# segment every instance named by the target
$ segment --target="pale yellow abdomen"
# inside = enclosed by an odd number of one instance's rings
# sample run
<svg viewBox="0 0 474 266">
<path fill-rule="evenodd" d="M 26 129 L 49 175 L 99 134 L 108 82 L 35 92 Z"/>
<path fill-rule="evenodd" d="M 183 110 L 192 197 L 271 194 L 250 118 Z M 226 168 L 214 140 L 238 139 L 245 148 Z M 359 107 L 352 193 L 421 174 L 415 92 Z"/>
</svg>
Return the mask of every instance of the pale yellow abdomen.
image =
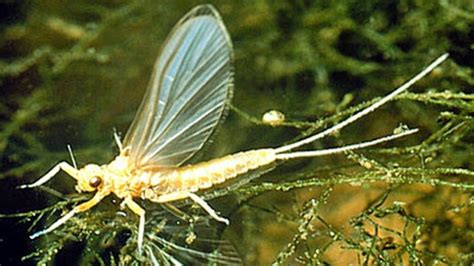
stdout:
<svg viewBox="0 0 474 266">
<path fill-rule="evenodd" d="M 249 171 L 271 163 L 275 161 L 275 153 L 273 149 L 261 149 L 248 151 L 226 156 L 197 164 L 180 167 L 158 175 L 153 176 L 151 180 L 152 189 L 154 192 L 155 196 L 166 194 L 178 191 L 186 191 L 193 192 L 210 187 L 236 177 Z M 151 193 L 145 197 L 150 198 Z"/>
</svg>

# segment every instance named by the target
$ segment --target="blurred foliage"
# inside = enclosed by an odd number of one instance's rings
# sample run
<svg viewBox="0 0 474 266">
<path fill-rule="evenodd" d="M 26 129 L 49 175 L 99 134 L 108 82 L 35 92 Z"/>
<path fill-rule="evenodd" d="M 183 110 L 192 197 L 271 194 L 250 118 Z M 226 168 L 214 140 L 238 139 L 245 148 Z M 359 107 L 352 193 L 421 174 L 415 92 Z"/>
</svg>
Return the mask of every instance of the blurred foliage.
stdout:
<svg viewBox="0 0 474 266">
<path fill-rule="evenodd" d="M 139 264 L 141 259 L 169 261 L 168 253 L 185 261 L 206 258 L 219 263 L 236 263 L 238 255 L 248 265 L 329 264 L 468 264 L 474 261 L 473 162 L 473 74 L 474 6 L 471 1 L 276 1 L 214 1 L 233 39 L 236 58 L 235 93 L 232 110 L 202 159 L 207 159 L 242 150 L 281 145 L 332 125 L 369 105 L 408 79 L 442 53 L 450 52 L 450 59 L 396 100 L 334 136 L 311 145 L 307 150 L 358 142 L 386 134 L 402 123 L 421 129 L 421 133 L 377 148 L 336 156 L 287 162 L 245 186 L 219 189 L 205 195 L 215 208 L 232 220 L 228 228 L 211 221 L 193 206 L 178 206 L 192 217 L 189 223 L 177 224 L 178 218 L 157 206 L 141 202 L 147 209 L 145 259 L 135 256 L 137 218 L 118 207 L 119 201 L 112 198 L 86 213 L 78 215 L 52 233 L 33 241 L 26 237 L 55 221 L 62 213 L 88 196 L 69 195 L 73 182 L 62 174 L 46 186 L 59 190 L 16 190 L 15 185 L 33 181 L 58 161 L 68 158 L 65 144 L 71 144 L 80 166 L 88 162 L 106 163 L 117 153 L 112 140 L 113 127 L 124 134 L 141 99 L 160 45 L 176 21 L 200 1 L 117 1 L 11 1 L 0 4 L 3 13 L 0 26 L 0 147 L 1 213 L 14 213 L 21 220 L 2 219 L 2 248 L 6 264 L 23 262 L 53 264 L 76 261 L 80 264 Z M 272 108 L 285 114 L 288 120 L 278 127 L 265 126 L 258 117 Z M 210 248 L 217 248 L 219 253 L 211 253 Z"/>
</svg>

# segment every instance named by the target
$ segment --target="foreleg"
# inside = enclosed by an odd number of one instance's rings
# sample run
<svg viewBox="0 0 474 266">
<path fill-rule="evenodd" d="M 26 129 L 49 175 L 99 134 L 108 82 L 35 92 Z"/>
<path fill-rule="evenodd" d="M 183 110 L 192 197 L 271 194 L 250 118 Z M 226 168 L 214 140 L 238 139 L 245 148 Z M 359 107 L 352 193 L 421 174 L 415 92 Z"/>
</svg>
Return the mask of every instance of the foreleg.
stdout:
<svg viewBox="0 0 474 266">
<path fill-rule="evenodd" d="M 31 184 L 25 184 L 18 187 L 22 189 L 25 188 L 31 188 L 39 186 L 45 183 L 51 179 L 61 170 L 62 170 L 75 179 L 77 179 L 78 173 L 77 169 L 65 162 L 64 161 L 59 163 L 50 170 L 50 171 L 40 178 L 35 182 Z"/>
<path fill-rule="evenodd" d="M 92 199 L 77 206 L 65 215 L 52 224 L 52 225 L 45 229 L 35 233 L 29 237 L 31 238 L 29 239 L 33 239 L 45 234 L 46 234 L 54 230 L 60 226 L 65 223 L 76 214 L 82 212 L 83 212 L 91 208 L 101 201 L 101 200 L 104 196 L 100 193 L 96 193 Z"/>
</svg>

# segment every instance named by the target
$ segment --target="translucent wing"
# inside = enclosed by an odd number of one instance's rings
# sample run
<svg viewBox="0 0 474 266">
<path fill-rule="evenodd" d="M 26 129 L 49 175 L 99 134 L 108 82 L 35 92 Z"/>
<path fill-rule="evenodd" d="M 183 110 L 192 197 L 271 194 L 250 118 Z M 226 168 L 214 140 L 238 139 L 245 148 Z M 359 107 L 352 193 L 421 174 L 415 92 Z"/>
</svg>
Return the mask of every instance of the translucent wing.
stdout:
<svg viewBox="0 0 474 266">
<path fill-rule="evenodd" d="M 201 148 L 218 123 L 225 107 L 226 99 L 230 98 L 232 88 L 233 70 L 233 54 L 231 41 L 226 29 L 217 11 L 210 5 L 203 5 L 195 8 L 182 18 L 175 27 L 163 46 L 161 53 L 154 67 L 154 71 L 146 93 L 133 122 L 124 139 L 123 145 L 136 167 L 156 166 L 165 167 L 179 166 Z"/>
</svg>

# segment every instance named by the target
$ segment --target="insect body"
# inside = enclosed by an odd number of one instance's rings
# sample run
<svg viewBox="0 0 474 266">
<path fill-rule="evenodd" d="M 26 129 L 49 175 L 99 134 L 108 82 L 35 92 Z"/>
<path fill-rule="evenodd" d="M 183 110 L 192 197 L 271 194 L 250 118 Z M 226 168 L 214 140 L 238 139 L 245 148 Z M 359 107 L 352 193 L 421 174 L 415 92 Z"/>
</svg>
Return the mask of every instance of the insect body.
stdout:
<svg viewBox="0 0 474 266">
<path fill-rule="evenodd" d="M 238 153 L 198 164 L 186 166 L 167 171 L 163 174 L 158 174 L 150 179 L 151 188 L 155 195 L 150 194 L 143 196 L 153 201 L 163 201 L 166 195 L 183 191 L 196 192 L 199 190 L 208 188 L 216 184 L 219 184 L 246 172 L 271 163 L 275 161 L 275 153 L 271 148 Z M 148 193 L 149 190 L 144 192 Z"/>
<path fill-rule="evenodd" d="M 32 238 L 51 232 L 76 214 L 87 210 L 99 203 L 104 197 L 112 193 L 123 200 L 123 204 L 140 217 L 138 239 L 138 248 L 141 252 L 145 225 L 145 210 L 135 202 L 133 198 L 140 198 L 160 203 L 165 203 L 189 198 L 198 204 L 215 219 L 228 224 L 228 220 L 218 215 L 196 192 L 213 186 L 252 170 L 279 160 L 326 155 L 367 147 L 414 133 L 416 129 L 406 130 L 367 142 L 322 150 L 292 152 L 292 150 L 333 133 L 373 111 L 407 89 L 446 59 L 447 55 L 442 56 L 409 81 L 374 104 L 330 128 L 304 139 L 275 149 L 270 148 L 247 151 L 192 165 L 181 165 L 202 147 L 220 120 L 226 104 L 231 95 L 233 71 L 232 65 L 233 53 L 229 35 L 219 15 L 212 6 L 204 5 L 195 8 L 179 21 L 166 41 L 157 60 L 149 86 L 137 114 L 122 143 L 116 135 L 114 136 L 121 153 L 107 165 L 89 164 L 80 169 L 65 162 L 60 162 L 45 175 L 32 184 L 22 186 L 23 188 L 40 186 L 49 180 L 61 170 L 77 180 L 76 190 L 80 192 L 95 192 L 94 196 L 88 201 L 77 206 L 46 229 L 33 234 Z"/>
</svg>

